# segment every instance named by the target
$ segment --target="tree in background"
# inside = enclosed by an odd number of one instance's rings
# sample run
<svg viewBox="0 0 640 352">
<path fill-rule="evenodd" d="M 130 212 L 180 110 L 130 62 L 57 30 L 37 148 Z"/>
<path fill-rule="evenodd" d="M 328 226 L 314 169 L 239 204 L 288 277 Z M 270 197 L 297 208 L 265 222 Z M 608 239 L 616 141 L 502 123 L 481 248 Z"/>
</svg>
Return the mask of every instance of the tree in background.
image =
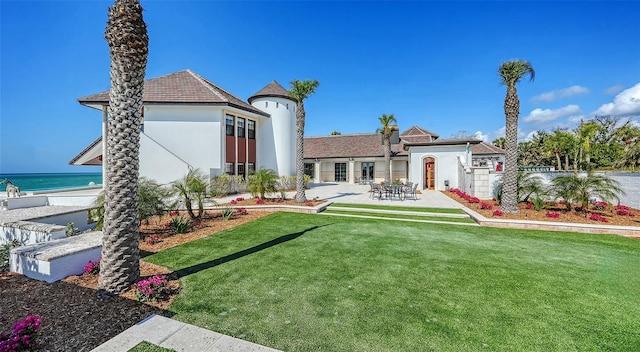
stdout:
<svg viewBox="0 0 640 352">
<path fill-rule="evenodd" d="M 142 117 L 143 89 L 148 52 L 148 38 L 147 29 L 142 14 L 142 8 L 137 0 L 115 0 L 114 5 L 108 9 L 109 15 L 104 39 L 108 42 L 111 61 L 111 81 L 106 148 L 106 164 L 107 181 L 105 187 L 105 207 L 98 297 L 106 298 L 122 293 L 140 278 L 138 241 L 139 237 L 138 204 L 139 144 Z"/>
<path fill-rule="evenodd" d="M 505 168 L 503 176 L 504 182 L 501 206 L 501 211 L 514 213 L 518 212 L 517 199 L 518 145 L 517 136 L 518 122 L 520 103 L 517 92 L 516 85 L 526 75 L 530 75 L 530 80 L 534 80 L 535 76 L 535 72 L 531 64 L 524 60 L 511 60 L 501 64 L 498 70 L 502 85 L 507 86 L 507 91 L 504 103 L 504 109 L 506 121 L 505 152 Z"/>
<path fill-rule="evenodd" d="M 594 138 L 599 128 L 599 127 L 595 122 L 591 121 L 586 122 L 582 119 L 579 125 L 574 132 L 577 138 L 577 147 L 575 158 L 579 161 L 573 164 L 576 166 L 576 173 L 578 168 L 582 169 L 591 170 L 591 151 Z"/>
<path fill-rule="evenodd" d="M 341 132 L 340 132 L 336 130 L 334 131 L 333 132 L 332 130 L 331 135 L 341 135 Z"/>
<path fill-rule="evenodd" d="M 376 131 L 381 134 L 382 134 L 384 146 L 385 168 L 385 182 L 391 182 L 391 171 L 390 167 L 391 153 L 391 137 L 394 131 L 398 129 L 396 120 L 393 114 L 388 115 L 384 114 L 378 118 L 382 126 Z"/>
<path fill-rule="evenodd" d="M 291 88 L 288 92 L 290 97 L 296 102 L 296 176 L 296 197 L 295 201 L 298 203 L 302 203 L 306 201 L 305 187 L 304 182 L 304 130 L 306 114 L 304 108 L 304 100 L 314 93 L 319 85 L 318 80 L 306 80 L 302 81 L 298 80 L 290 81 Z"/>
<path fill-rule="evenodd" d="M 493 140 L 492 144 L 497 147 L 504 149 L 505 145 L 505 137 L 500 137 Z"/>
</svg>

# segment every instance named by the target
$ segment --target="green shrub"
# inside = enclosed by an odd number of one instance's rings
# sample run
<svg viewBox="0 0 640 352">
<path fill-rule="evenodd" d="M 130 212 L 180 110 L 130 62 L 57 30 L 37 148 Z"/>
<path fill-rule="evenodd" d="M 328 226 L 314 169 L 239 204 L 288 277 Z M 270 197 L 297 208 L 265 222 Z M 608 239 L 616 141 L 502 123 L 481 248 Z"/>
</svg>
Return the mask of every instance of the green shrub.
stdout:
<svg viewBox="0 0 640 352">
<path fill-rule="evenodd" d="M 0 273 L 5 273 L 9 271 L 9 259 L 10 255 L 9 254 L 11 249 L 19 246 L 20 244 L 18 240 L 14 239 L 14 240 L 6 244 L 0 245 Z"/>
<path fill-rule="evenodd" d="M 539 196 L 536 195 L 531 201 L 536 211 L 541 211 L 544 206 L 545 202 L 545 200 Z"/>
<path fill-rule="evenodd" d="M 278 177 L 274 170 L 270 169 L 262 168 L 261 169 L 253 173 L 249 176 L 248 188 L 253 197 L 258 197 L 264 199 L 266 193 L 271 193 L 276 191 Z"/>
<path fill-rule="evenodd" d="M 68 222 L 65 228 L 65 233 L 66 237 L 69 237 L 74 236 L 80 233 L 79 229 L 76 227 L 75 226 L 73 222 Z"/>
<path fill-rule="evenodd" d="M 224 207 L 221 212 L 222 218 L 225 220 L 229 220 L 230 218 L 233 214 L 235 210 L 231 207 Z"/>
<path fill-rule="evenodd" d="M 148 220 L 150 217 L 164 214 L 168 208 L 176 207 L 174 205 L 168 204 L 168 200 L 171 193 L 167 188 L 162 186 L 155 181 L 141 176 L 138 180 L 138 217 L 140 221 Z M 96 222 L 96 230 L 102 230 L 104 221 L 105 192 L 101 191 L 94 203 L 95 208 L 89 211 L 89 216 L 91 220 Z"/>
<path fill-rule="evenodd" d="M 190 219 L 183 216 L 176 216 L 171 219 L 169 223 L 169 227 L 172 228 L 174 232 L 179 234 L 182 233 L 186 233 L 189 229 L 191 225 L 191 223 Z"/>
<path fill-rule="evenodd" d="M 226 196 L 231 193 L 232 187 L 232 178 L 228 175 L 224 174 L 222 175 L 218 175 L 211 179 L 210 186 L 210 195 L 213 197 L 222 197 Z"/>
</svg>

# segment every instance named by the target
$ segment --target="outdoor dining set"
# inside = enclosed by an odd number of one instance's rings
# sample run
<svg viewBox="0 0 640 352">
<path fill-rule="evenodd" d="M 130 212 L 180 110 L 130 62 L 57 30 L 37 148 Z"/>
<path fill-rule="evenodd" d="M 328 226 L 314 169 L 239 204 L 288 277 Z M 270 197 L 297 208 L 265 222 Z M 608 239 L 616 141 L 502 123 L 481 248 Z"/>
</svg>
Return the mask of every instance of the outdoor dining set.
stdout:
<svg viewBox="0 0 640 352">
<path fill-rule="evenodd" d="M 416 193 L 418 184 L 413 184 L 412 182 L 408 182 L 405 184 L 399 184 L 384 182 L 380 184 L 378 183 L 370 182 L 369 184 L 371 188 L 370 193 L 370 197 L 374 199 L 378 197 L 379 200 L 386 199 L 392 200 L 395 199 L 401 200 L 410 199 L 417 200 L 417 195 Z"/>
</svg>

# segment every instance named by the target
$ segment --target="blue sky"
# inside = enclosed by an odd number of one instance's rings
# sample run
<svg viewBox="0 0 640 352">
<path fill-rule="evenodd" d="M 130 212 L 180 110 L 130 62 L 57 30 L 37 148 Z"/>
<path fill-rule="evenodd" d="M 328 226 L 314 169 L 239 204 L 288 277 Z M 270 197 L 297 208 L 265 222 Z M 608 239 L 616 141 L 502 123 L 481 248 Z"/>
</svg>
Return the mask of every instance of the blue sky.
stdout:
<svg viewBox="0 0 640 352">
<path fill-rule="evenodd" d="M 306 101 L 306 136 L 329 135 L 334 129 L 344 134 L 376 131 L 379 115 L 394 113 L 402 130 L 416 124 L 448 138 L 462 131 L 492 141 L 503 132 L 505 87 L 499 85 L 497 69 L 501 62 L 515 58 L 529 60 L 536 70 L 535 82 L 524 81 L 517 86 L 521 101 L 520 134 L 524 140 L 534 130 L 576 126 L 575 122 L 601 113 L 640 120 L 640 2 L 481 2 L 298 2 L 142 1 L 150 38 L 147 79 L 189 68 L 245 100 L 274 79 L 287 88 L 292 79 L 316 79 L 321 82 L 317 92 Z M 77 104 L 77 98 L 109 89 L 109 60 L 107 43 L 103 38 L 110 1 L 1 1 L 0 6 L 0 173 L 100 171 L 91 167 L 68 166 L 67 162 L 101 134 L 101 112 Z"/>
</svg>

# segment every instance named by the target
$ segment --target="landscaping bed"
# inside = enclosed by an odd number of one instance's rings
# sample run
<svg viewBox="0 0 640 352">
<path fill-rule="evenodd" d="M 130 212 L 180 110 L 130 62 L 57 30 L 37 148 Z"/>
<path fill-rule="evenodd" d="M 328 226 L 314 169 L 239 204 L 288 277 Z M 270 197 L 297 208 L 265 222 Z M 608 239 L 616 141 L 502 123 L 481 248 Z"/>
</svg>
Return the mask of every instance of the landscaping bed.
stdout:
<svg viewBox="0 0 640 352">
<path fill-rule="evenodd" d="M 519 213 L 503 213 L 499 215 L 495 211 L 500 209 L 500 205 L 494 200 L 484 200 L 458 194 L 455 189 L 442 192 L 446 195 L 487 218 L 540 221 L 586 224 L 600 224 L 624 226 L 640 226 L 640 209 L 627 208 L 628 215 L 618 215 L 616 207 L 609 204 L 601 209 L 594 209 L 594 204 L 590 204 L 589 208 L 584 210 L 567 210 L 565 205 L 560 202 L 546 203 L 542 210 L 536 210 L 532 204 L 527 202 L 518 203 Z"/>
<path fill-rule="evenodd" d="M 109 301 L 98 300 L 96 296 L 98 279 L 98 275 L 86 275 L 72 276 L 60 281 L 50 284 L 13 273 L 0 274 L 0 334 L 10 332 L 14 323 L 30 314 L 39 315 L 42 319 L 39 339 L 43 351 L 89 351 L 152 314 L 171 315 L 165 309 L 170 305 L 179 290 L 179 280 L 165 267 L 141 261 L 141 280 L 157 275 L 168 275 L 166 288 L 156 302 L 137 302 L 133 288 Z M 143 257 L 147 255 L 225 230 L 270 214 L 269 211 L 250 211 L 245 214 L 235 213 L 227 220 L 222 219 L 218 209 L 205 212 L 201 221 L 195 222 L 187 233 L 177 234 L 166 224 L 177 216 L 187 216 L 182 213 L 167 214 L 162 217 L 156 217 L 141 226 L 140 250 Z M 158 235 L 156 243 L 149 243 L 149 237 Z"/>
</svg>

